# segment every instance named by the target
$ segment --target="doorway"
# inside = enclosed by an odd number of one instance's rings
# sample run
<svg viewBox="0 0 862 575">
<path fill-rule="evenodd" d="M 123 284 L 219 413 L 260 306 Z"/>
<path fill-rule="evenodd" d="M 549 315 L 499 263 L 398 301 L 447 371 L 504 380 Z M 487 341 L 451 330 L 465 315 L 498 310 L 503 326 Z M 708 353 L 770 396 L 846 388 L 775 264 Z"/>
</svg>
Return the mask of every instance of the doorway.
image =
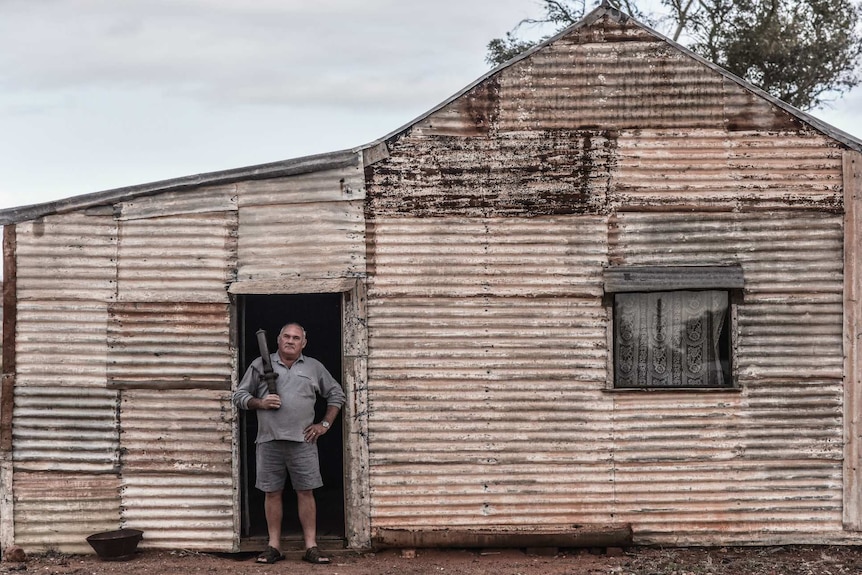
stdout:
<svg viewBox="0 0 862 575">
<path fill-rule="evenodd" d="M 320 361 L 336 380 L 344 384 L 342 374 L 342 293 L 323 294 L 257 295 L 240 295 L 237 300 L 240 379 L 252 361 L 260 355 L 256 335 L 258 329 L 266 329 L 269 352 L 275 352 L 278 332 L 285 323 L 297 322 L 306 329 L 308 343 L 303 353 Z M 318 441 L 321 472 L 325 486 L 315 491 L 317 506 L 317 531 L 319 539 L 345 539 L 343 444 L 343 426 L 341 414 L 333 424 L 331 430 Z M 255 443 L 257 424 L 255 411 L 240 411 L 240 436 L 241 490 L 240 501 L 242 520 L 241 539 L 267 538 L 267 532 L 264 514 L 264 494 L 255 487 Z M 285 488 L 282 538 L 288 540 L 302 540 L 302 533 L 297 514 L 296 500 L 289 482 Z M 326 409 L 325 400 L 318 400 L 315 421 L 320 421 Z"/>
</svg>

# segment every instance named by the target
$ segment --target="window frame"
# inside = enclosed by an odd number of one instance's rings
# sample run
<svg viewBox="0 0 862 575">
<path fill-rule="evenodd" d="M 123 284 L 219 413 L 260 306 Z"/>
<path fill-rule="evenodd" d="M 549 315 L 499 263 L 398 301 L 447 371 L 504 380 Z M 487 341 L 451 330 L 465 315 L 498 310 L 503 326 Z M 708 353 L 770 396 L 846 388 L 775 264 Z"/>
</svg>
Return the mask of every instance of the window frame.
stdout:
<svg viewBox="0 0 862 575">
<path fill-rule="evenodd" d="M 620 393 L 633 392 L 695 392 L 700 393 L 737 392 L 741 390 L 738 374 L 738 309 L 743 301 L 744 277 L 741 266 L 737 265 L 719 266 L 611 266 L 604 269 L 604 295 L 603 299 L 607 320 L 607 362 L 605 391 Z M 614 353 L 615 315 L 615 295 L 622 293 L 641 293 L 687 291 L 706 291 L 725 291 L 728 295 L 730 384 L 719 387 L 616 387 L 616 369 Z"/>
</svg>

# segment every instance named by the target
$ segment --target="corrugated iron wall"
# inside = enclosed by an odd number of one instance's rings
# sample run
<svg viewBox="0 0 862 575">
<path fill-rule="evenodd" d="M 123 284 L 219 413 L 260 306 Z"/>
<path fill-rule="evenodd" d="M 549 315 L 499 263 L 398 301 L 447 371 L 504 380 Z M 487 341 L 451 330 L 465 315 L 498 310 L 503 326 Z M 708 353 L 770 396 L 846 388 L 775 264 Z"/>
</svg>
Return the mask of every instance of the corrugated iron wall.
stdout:
<svg viewBox="0 0 862 575">
<path fill-rule="evenodd" d="M 841 149 L 789 114 L 637 27 L 606 20 L 579 30 L 493 76 L 387 142 L 389 156 L 369 167 L 368 203 L 369 273 L 369 441 L 371 457 L 372 528 L 553 527 L 584 523 L 631 522 L 638 543 L 706 544 L 847 541 L 854 536 L 842 531 L 842 271 L 843 257 Z M 738 314 L 737 365 L 741 391 L 624 393 L 607 390 L 609 312 L 599 276 L 604 265 L 715 265 L 741 264 L 746 286 Z"/>
<path fill-rule="evenodd" d="M 172 548 L 186 548 L 231 549 L 235 540 L 233 505 L 235 487 L 232 478 L 232 415 L 229 391 L 172 389 L 168 390 L 129 390 L 123 392 L 121 408 L 122 436 L 123 519 L 129 525 L 145 531 L 148 545 Z"/>
<path fill-rule="evenodd" d="M 809 541 L 825 533 L 840 534 L 842 514 L 842 390 L 843 366 L 842 331 L 842 276 L 843 232 L 841 215 L 813 211 L 739 213 L 618 213 L 609 244 L 611 259 L 625 265 L 674 265 L 695 261 L 712 264 L 736 262 L 743 266 L 746 288 L 738 313 L 738 347 L 736 357 L 741 393 L 699 394 L 658 393 L 613 395 L 614 433 L 615 503 L 617 516 L 636 525 L 641 540 L 691 543 Z"/>
<path fill-rule="evenodd" d="M 354 165 L 344 168 L 335 168 L 289 178 L 243 182 L 238 184 L 240 211 L 237 281 L 286 281 L 310 278 L 329 278 L 356 277 L 365 272 L 365 249 L 363 212 L 364 186 L 361 158 L 357 153 Z"/>
<path fill-rule="evenodd" d="M 118 393 L 105 387 L 107 351 L 107 307 L 116 295 L 117 224 L 112 217 L 65 214 L 17 225 L 17 278 L 18 316 L 16 340 L 17 363 L 13 420 L 13 485 L 15 542 L 29 550 L 57 549 L 86 552 L 88 546 L 83 538 L 90 533 L 117 527 L 120 513 L 119 465 Z"/>
<path fill-rule="evenodd" d="M 242 268 L 243 278 L 271 283 L 255 285 L 264 293 L 283 293 L 295 279 L 356 277 L 365 272 L 361 155 L 350 153 L 331 162 L 341 166 L 318 173 L 166 192 L 74 213 L 56 215 L 17 225 L 17 316 L 13 470 L 15 542 L 29 550 L 91 551 L 84 538 L 91 533 L 127 526 L 145 530 L 143 547 L 177 547 L 213 550 L 236 550 L 238 538 L 234 413 L 230 398 L 236 359 L 228 289 Z M 240 221 L 243 226 L 242 258 L 238 256 Z"/>
<path fill-rule="evenodd" d="M 376 220 L 373 263 L 376 270 L 369 287 L 369 431 L 373 527 L 482 527 L 492 525 L 531 525 L 567 522 L 573 508 L 579 509 L 581 520 L 609 521 L 611 512 L 603 503 L 611 496 L 610 405 L 602 402 L 601 384 L 605 376 L 605 352 L 600 344 L 605 334 L 604 310 L 601 304 L 601 271 L 606 251 L 604 218 L 545 217 L 528 220 L 439 218 Z"/>
<path fill-rule="evenodd" d="M 173 192 L 119 204 L 114 209 L 119 219 L 118 284 L 117 302 L 109 306 L 107 385 L 122 388 L 119 414 L 122 430 L 121 436 L 122 524 L 145 531 L 143 546 L 230 550 L 235 544 L 231 458 L 233 454 L 230 393 L 235 361 L 227 288 L 236 269 L 237 199 L 236 185 L 204 188 L 186 194 Z"/>
</svg>

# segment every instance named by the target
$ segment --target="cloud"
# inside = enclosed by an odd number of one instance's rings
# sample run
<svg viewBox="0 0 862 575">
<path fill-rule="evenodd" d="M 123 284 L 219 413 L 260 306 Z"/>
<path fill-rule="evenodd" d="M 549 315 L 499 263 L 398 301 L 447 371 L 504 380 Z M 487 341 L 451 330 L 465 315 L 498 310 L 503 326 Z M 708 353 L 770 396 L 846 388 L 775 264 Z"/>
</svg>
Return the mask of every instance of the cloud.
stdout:
<svg viewBox="0 0 862 575">
<path fill-rule="evenodd" d="M 153 89 L 214 104 L 233 105 L 303 105 L 307 102 L 387 107 L 397 102 L 423 100 L 434 86 L 451 86 L 452 92 L 487 69 L 481 57 L 485 43 L 514 24 L 500 14 L 497 25 L 489 3 L 478 3 L 471 9 L 462 1 L 413 2 L 378 0 L 359 2 L 338 0 L 304 1 L 150 0 L 70 0 L 59 2 L 14 1 L 4 4 L 4 17 L 0 22 L 0 88 L 7 92 L 53 92 L 74 89 Z"/>
</svg>

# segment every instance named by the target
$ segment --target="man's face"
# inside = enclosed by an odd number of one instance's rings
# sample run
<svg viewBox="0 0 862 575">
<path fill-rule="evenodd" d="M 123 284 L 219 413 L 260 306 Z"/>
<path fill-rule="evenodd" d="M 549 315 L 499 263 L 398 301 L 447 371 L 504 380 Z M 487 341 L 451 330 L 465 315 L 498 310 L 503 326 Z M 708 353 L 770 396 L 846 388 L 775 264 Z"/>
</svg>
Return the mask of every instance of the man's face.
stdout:
<svg viewBox="0 0 862 575">
<path fill-rule="evenodd" d="M 281 332 L 278 337 L 277 344 L 278 342 L 279 355 L 284 359 L 294 361 L 299 357 L 307 343 L 302 329 L 295 325 L 287 325 Z"/>
</svg>

